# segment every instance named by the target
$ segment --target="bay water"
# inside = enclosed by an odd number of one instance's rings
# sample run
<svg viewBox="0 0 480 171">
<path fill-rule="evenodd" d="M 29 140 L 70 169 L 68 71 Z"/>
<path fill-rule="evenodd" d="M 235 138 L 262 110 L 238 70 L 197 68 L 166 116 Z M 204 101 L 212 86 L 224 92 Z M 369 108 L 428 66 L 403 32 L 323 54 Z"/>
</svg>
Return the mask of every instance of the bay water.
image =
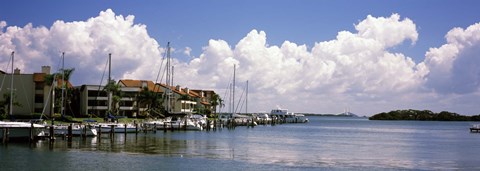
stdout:
<svg viewBox="0 0 480 171">
<path fill-rule="evenodd" d="M 25 143 L 16 143 L 0 144 L 0 170 L 188 170 L 377 170 L 480 170 L 480 133 L 470 133 L 469 128 L 474 122 L 406 121 L 371 121 L 365 118 L 307 116 L 311 122 L 304 124 L 259 125 L 253 128 L 241 127 L 231 130 L 225 128 L 214 131 L 183 131 L 129 134 L 116 134 L 113 138 L 107 134 L 97 137 L 82 138 L 76 137 L 70 142 L 57 137 L 53 144 L 46 140 L 41 140 L 33 144 Z"/>
</svg>

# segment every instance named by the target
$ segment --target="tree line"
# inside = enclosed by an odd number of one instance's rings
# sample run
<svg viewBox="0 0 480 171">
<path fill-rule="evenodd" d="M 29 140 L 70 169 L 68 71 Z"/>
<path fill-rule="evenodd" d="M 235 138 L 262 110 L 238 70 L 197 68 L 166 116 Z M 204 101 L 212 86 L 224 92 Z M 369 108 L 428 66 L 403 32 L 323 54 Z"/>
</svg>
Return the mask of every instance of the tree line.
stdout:
<svg viewBox="0 0 480 171">
<path fill-rule="evenodd" d="M 369 116 L 369 120 L 409 120 L 430 121 L 480 121 L 480 115 L 467 116 L 452 112 L 444 111 L 437 113 L 435 113 L 429 110 L 416 110 L 410 109 L 408 110 L 396 110 L 388 112 L 384 112 L 376 114 L 370 117 Z"/>
</svg>

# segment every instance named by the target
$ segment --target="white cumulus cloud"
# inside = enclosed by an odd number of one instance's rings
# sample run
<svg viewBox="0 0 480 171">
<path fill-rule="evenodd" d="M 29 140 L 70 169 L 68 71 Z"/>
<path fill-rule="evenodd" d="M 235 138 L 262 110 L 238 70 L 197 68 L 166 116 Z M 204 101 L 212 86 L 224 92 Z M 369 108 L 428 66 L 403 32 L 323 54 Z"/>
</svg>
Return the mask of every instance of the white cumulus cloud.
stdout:
<svg viewBox="0 0 480 171">
<path fill-rule="evenodd" d="M 162 50 L 158 48 L 158 42 L 149 36 L 145 25 L 139 24 L 134 24 L 134 16 L 123 17 L 122 15 L 117 15 L 110 9 L 100 12 L 99 16 L 91 18 L 85 21 L 65 22 L 60 20 L 53 23 L 50 29 L 44 26 L 34 27 L 31 23 L 23 27 L 11 26 L 7 27 L 5 32 L 0 37 L 0 54 L 9 54 L 14 50 L 16 55 L 16 66 L 26 72 L 39 72 L 42 65 L 52 65 L 54 72 L 58 67 L 61 52 L 65 52 L 65 59 L 66 67 L 72 67 L 76 69 L 72 77 L 73 82 L 79 84 L 99 84 L 109 54 L 112 53 L 112 72 L 114 79 L 130 78 L 149 79 L 154 79 L 157 71 L 151 69 L 159 66 Z M 1 58 L 0 64 L 7 62 L 9 58 Z"/>
<path fill-rule="evenodd" d="M 432 48 L 426 53 L 426 57 L 424 63 L 429 72 L 427 86 L 439 93 L 444 94 L 454 93 L 459 94 L 463 94 L 475 92 L 479 91 L 480 85 L 480 23 L 476 23 L 465 29 L 459 28 L 455 28 L 449 31 L 445 36 L 447 43 L 437 48 Z"/>
<path fill-rule="evenodd" d="M 306 45 L 298 45 L 287 40 L 280 46 L 272 46 L 267 44 L 267 34 L 263 31 L 252 30 L 233 47 L 221 40 L 210 40 L 209 45 L 205 47 L 200 57 L 192 60 L 183 70 L 194 70 L 188 73 L 194 74 L 217 88 L 225 88 L 228 84 L 233 68 L 233 64 L 237 64 L 237 80 L 241 86 L 246 80 L 250 80 L 250 89 L 254 103 L 254 108 L 275 107 L 276 105 L 297 107 L 297 110 L 302 110 L 301 104 L 308 104 L 315 106 L 326 104 L 333 104 L 337 101 L 347 101 L 344 103 L 353 103 L 357 100 L 378 101 L 394 95 L 416 91 L 417 87 L 422 84 L 425 73 L 421 66 L 417 66 L 412 59 L 402 54 L 389 52 L 388 48 L 398 45 L 406 40 L 416 41 L 418 34 L 412 21 L 408 19 L 400 20 L 399 15 L 394 14 L 388 18 L 376 18 L 369 16 L 355 27 L 358 32 L 354 33 L 343 31 L 339 32 L 336 39 L 317 43 L 310 51 Z M 195 84 L 196 80 L 178 78 L 185 84 Z M 340 111 L 346 106 L 337 106 L 335 110 Z M 387 30 L 381 28 L 385 26 Z M 391 32 L 396 32 L 393 36 Z"/>
<path fill-rule="evenodd" d="M 417 64 L 409 57 L 401 53 L 394 53 L 389 50 L 407 41 L 415 44 L 418 38 L 417 26 L 408 18 L 402 18 L 397 13 L 387 17 L 376 17 L 368 15 L 365 19 L 354 25 L 355 31 L 339 31 L 335 39 L 316 42 L 311 47 L 286 40 L 281 45 L 269 45 L 267 32 L 253 29 L 237 42 L 228 42 L 220 39 L 210 40 L 197 57 L 191 56 L 192 48 L 184 47 L 183 53 L 192 57 L 190 61 L 184 62 L 173 57 L 173 64 L 175 68 L 174 83 L 191 88 L 213 89 L 223 96 L 232 78 L 234 64 L 237 68 L 237 99 L 242 96 L 246 81 L 249 80 L 249 110 L 254 111 L 267 111 L 277 106 L 289 108 L 293 111 L 329 113 L 340 113 L 347 107 L 358 114 L 371 114 L 395 109 L 432 107 L 434 109 L 451 109 L 468 108 L 466 101 L 478 99 L 480 80 L 480 50 L 480 24 L 474 24 L 466 29 L 454 28 L 446 35 L 447 43 L 440 47 L 430 49 L 426 54 L 425 61 Z M 26 72 L 40 72 L 40 66 L 50 65 L 57 70 L 61 52 L 66 52 L 66 66 L 76 68 L 72 78 L 74 84 L 100 84 L 108 54 L 112 53 L 112 69 L 114 79 L 143 79 L 154 80 L 160 67 L 165 50 L 148 33 L 146 25 L 134 23 L 134 15 L 123 16 L 115 14 L 112 10 L 108 9 L 84 21 L 65 22 L 60 20 L 55 22 L 49 27 L 28 24 L 22 27 L 16 26 L 8 26 L 5 21 L 0 21 L 0 54 L 7 56 L 14 50 L 16 55 L 16 66 Z M 6 66 L 9 57 L 1 57 L 0 66 Z M 469 112 L 473 109 L 470 103 Z"/>
</svg>

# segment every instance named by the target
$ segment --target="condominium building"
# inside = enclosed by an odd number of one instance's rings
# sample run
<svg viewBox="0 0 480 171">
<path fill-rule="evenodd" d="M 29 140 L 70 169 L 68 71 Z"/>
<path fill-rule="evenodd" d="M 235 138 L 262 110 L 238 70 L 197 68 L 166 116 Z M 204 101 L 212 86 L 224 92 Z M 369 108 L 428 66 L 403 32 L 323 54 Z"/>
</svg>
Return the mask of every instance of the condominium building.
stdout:
<svg viewBox="0 0 480 171">
<path fill-rule="evenodd" d="M 13 75 L 13 85 L 14 103 L 19 105 L 13 105 L 12 115 L 30 115 L 33 113 L 42 113 L 48 115 L 50 115 L 51 106 L 49 93 L 51 88 L 45 81 L 45 76 L 50 73 L 50 66 L 42 66 L 42 72 L 40 73 L 27 74 L 21 73 L 20 69 L 15 69 Z M 0 78 L 2 81 L 0 87 L 0 101 L 4 102 L 11 92 L 12 74 L 0 70 Z M 6 109 L 7 106 L 2 106 Z"/>
<path fill-rule="evenodd" d="M 132 117 L 136 117 L 141 114 L 146 116 L 146 105 L 139 103 L 139 95 L 145 87 L 150 91 L 154 92 L 165 99 L 163 95 L 169 93 L 170 100 L 163 100 L 163 105 L 165 109 L 169 109 L 169 113 L 188 113 L 199 112 L 200 109 L 211 109 L 210 100 L 212 96 L 215 92 L 210 90 L 192 90 L 178 86 L 172 86 L 168 87 L 165 85 L 146 80 L 136 80 L 124 79 L 117 82 L 120 92 L 120 102 L 112 105 L 118 105 L 118 112 L 113 115 Z M 20 69 L 16 69 L 13 75 L 13 89 L 15 101 L 21 106 L 13 106 L 13 115 L 30 115 L 34 113 L 42 113 L 49 117 L 53 113 L 51 109 L 54 109 L 55 113 L 60 113 L 60 101 L 56 100 L 56 107 L 51 103 L 54 96 L 58 98 L 59 94 L 55 95 L 52 93 L 52 84 L 60 88 L 63 83 L 61 79 L 51 84 L 46 82 L 46 76 L 50 74 L 50 66 L 42 66 L 42 72 L 39 73 L 27 74 L 20 73 Z M 66 85 L 70 90 L 69 101 L 65 105 L 65 114 L 80 117 L 90 115 L 100 117 L 104 117 L 108 110 L 108 94 L 103 85 L 83 85 L 74 87 L 67 81 Z M 2 83 L 0 87 L 0 101 L 6 101 L 5 96 L 10 94 L 10 89 L 12 74 L 0 70 L 0 79 Z"/>
</svg>

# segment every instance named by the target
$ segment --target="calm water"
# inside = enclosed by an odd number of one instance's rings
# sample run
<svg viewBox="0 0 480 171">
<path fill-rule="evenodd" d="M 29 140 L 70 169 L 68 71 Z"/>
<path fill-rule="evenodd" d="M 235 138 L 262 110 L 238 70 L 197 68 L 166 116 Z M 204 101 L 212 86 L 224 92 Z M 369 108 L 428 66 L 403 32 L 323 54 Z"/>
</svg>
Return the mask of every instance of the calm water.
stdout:
<svg viewBox="0 0 480 171">
<path fill-rule="evenodd" d="M 162 132 L 143 134 L 128 134 L 126 138 L 121 134 L 117 134 L 114 139 L 110 139 L 108 135 L 84 140 L 80 138 L 74 138 L 72 144 L 58 138 L 51 147 L 47 141 L 41 141 L 33 145 L 13 143 L 6 145 L 0 144 L 0 170 L 88 170 L 183 170 L 187 169 L 200 170 L 385 170 L 480 170 L 480 133 L 469 133 L 470 122 L 429 122 L 407 121 L 371 121 L 364 119 L 325 117 L 317 117 L 310 116 L 310 124 L 288 124 L 273 126 L 258 126 L 254 128 L 238 127 L 234 130 L 225 129 L 214 132 Z"/>
</svg>

